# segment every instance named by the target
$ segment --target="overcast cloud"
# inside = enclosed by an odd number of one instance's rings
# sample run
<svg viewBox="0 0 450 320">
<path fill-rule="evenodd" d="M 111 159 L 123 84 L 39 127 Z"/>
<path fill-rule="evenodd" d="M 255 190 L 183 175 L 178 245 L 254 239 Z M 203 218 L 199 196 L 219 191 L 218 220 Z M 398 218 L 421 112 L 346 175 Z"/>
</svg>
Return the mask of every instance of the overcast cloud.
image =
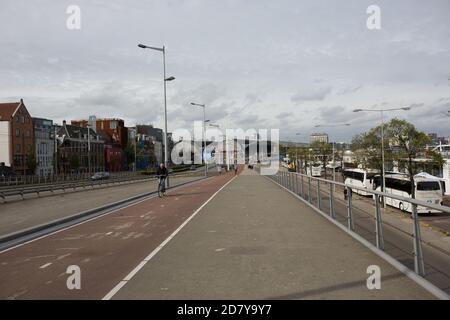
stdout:
<svg viewBox="0 0 450 320">
<path fill-rule="evenodd" d="M 202 110 L 188 105 L 191 101 L 207 104 L 207 118 L 223 127 L 264 128 L 280 128 L 281 139 L 300 139 L 299 132 L 305 136 L 314 131 L 317 124 L 351 123 L 350 127 L 320 129 L 328 132 L 335 141 L 349 141 L 353 135 L 378 124 L 380 115 L 373 113 L 352 113 L 355 108 L 414 106 L 410 112 L 386 114 L 386 119 L 397 116 L 412 122 L 422 130 L 450 137 L 450 118 L 443 115 L 450 107 L 450 0 L 423 1 L 419 0 L 350 1 L 250 0 L 172 0 L 166 1 L 110 0 L 106 1 L 2 0 L 0 6 L 0 102 L 17 101 L 22 97 L 33 116 L 47 117 L 58 121 L 85 118 L 92 114 L 102 117 L 122 117 L 130 127 L 136 123 L 151 123 L 162 127 L 163 112 L 162 59 L 160 52 L 138 49 L 137 43 L 167 47 L 167 73 L 177 79 L 167 84 L 169 131 L 181 126 L 192 126 L 192 121 L 202 119 Z M 66 29 L 66 10 L 69 5 L 78 5 L 81 9 L 81 30 Z M 381 30 L 368 30 L 366 9 L 371 3 L 381 7 Z"/>
</svg>

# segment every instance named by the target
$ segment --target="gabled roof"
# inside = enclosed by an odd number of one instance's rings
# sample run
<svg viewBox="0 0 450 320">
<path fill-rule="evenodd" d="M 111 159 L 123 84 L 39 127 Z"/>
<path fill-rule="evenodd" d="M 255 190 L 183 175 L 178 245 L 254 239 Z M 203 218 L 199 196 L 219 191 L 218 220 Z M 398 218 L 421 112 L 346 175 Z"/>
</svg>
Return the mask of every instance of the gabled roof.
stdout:
<svg viewBox="0 0 450 320">
<path fill-rule="evenodd" d="M 6 121 L 10 121 L 12 118 L 18 107 L 20 106 L 21 102 L 19 101 L 20 102 L 6 103 L 0 103 L 0 120 Z"/>
<path fill-rule="evenodd" d="M 84 127 L 80 127 L 72 125 L 68 125 L 68 123 L 65 127 L 70 138 L 78 138 L 80 133 L 81 133 L 82 136 L 87 135 L 88 135 L 88 128 Z M 94 130 L 90 129 L 89 128 L 91 138 L 94 139 L 98 136 L 97 135 Z"/>
</svg>

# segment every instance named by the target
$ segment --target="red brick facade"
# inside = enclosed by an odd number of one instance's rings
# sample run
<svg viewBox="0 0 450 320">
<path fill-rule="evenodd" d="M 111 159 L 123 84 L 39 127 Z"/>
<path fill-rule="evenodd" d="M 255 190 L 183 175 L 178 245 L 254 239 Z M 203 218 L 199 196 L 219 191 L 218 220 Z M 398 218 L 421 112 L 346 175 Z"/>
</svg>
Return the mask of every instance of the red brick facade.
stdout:
<svg viewBox="0 0 450 320">
<path fill-rule="evenodd" d="M 20 102 L 12 103 L 4 103 L 0 104 L 0 121 L 8 121 L 10 126 L 10 153 L 9 155 L 12 169 L 18 174 L 25 174 L 34 173 L 29 171 L 27 164 L 29 155 L 34 155 L 34 128 L 32 118 L 22 100 Z"/>
</svg>

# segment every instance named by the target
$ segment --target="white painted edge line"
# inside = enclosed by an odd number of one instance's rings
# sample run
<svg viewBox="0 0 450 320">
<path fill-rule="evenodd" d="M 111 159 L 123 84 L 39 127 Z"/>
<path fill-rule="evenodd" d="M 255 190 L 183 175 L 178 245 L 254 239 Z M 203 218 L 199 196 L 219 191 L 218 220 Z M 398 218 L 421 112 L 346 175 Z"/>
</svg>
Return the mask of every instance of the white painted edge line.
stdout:
<svg viewBox="0 0 450 320">
<path fill-rule="evenodd" d="M 405 266 L 383 251 L 379 249 L 371 243 L 353 231 L 349 230 L 349 229 L 315 207 L 300 196 L 283 186 L 279 184 L 275 181 L 267 177 L 265 178 L 287 191 L 324 217 L 349 235 L 354 238 L 369 249 L 394 267 L 427 291 L 439 299 L 444 300 L 450 300 L 450 296 L 442 290 L 437 287 L 424 278 L 418 275 L 413 271 Z"/>
<path fill-rule="evenodd" d="M 17 248 L 33 242 L 47 237 L 69 229 L 83 224 L 106 216 L 117 211 L 136 205 L 143 202 L 157 197 L 157 194 L 152 194 L 140 199 L 136 200 L 131 202 L 131 203 L 119 208 L 114 209 L 105 213 L 82 221 L 77 223 L 55 231 L 27 241 L 11 247 L 0 251 L 0 254 Z M 206 178 L 196 179 L 191 182 L 188 182 L 185 184 L 175 186 L 168 190 L 173 191 L 177 190 L 177 189 L 202 180 L 206 179 L 210 179 L 211 177 Z"/>
<path fill-rule="evenodd" d="M 101 300 L 109 300 L 129 281 L 144 267 L 146 263 L 152 259 L 167 243 L 176 236 L 176 234 L 206 206 L 213 198 L 238 176 L 235 176 L 231 179 L 218 190 L 208 199 L 187 219 L 167 238 L 156 248 L 145 258 L 122 280 L 108 293 Z"/>
</svg>

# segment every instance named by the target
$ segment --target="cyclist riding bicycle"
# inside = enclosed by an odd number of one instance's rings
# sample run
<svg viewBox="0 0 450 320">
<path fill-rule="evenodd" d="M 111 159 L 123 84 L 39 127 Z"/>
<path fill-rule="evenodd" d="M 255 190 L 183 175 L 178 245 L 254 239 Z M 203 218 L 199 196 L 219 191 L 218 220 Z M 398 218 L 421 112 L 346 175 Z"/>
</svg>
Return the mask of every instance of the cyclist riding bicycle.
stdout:
<svg viewBox="0 0 450 320">
<path fill-rule="evenodd" d="M 164 163 L 161 163 L 157 171 L 156 175 L 158 176 L 159 180 L 159 184 L 162 185 L 162 191 L 164 194 L 165 190 L 165 181 L 168 175 L 168 171 Z"/>
</svg>

